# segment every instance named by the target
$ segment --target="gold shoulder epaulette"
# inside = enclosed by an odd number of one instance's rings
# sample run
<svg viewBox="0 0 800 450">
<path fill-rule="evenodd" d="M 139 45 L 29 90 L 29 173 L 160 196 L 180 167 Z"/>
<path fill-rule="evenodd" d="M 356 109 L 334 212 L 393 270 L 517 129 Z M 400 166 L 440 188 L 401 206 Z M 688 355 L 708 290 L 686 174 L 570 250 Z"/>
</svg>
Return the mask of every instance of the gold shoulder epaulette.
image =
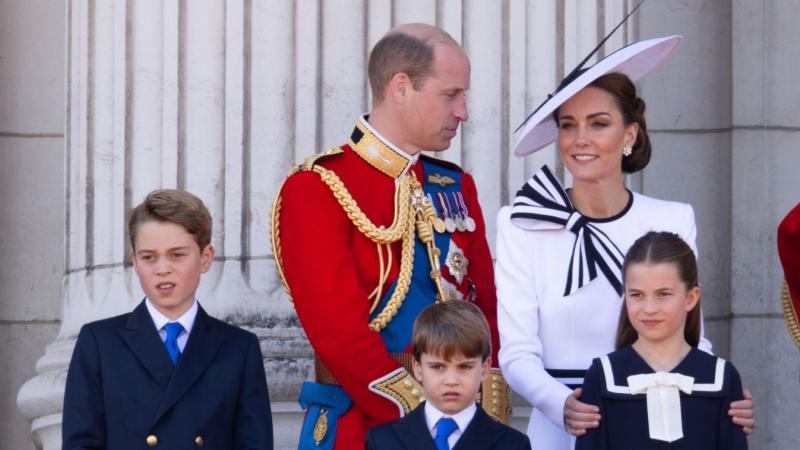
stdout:
<svg viewBox="0 0 800 450">
<path fill-rule="evenodd" d="M 510 388 L 501 372 L 500 368 L 491 368 L 490 372 L 482 383 L 480 398 L 479 402 L 483 408 L 491 417 L 497 421 L 509 425 L 512 413 L 510 397 Z"/>
<path fill-rule="evenodd" d="M 382 377 L 373 381 L 369 385 L 369 390 L 393 402 L 398 408 L 400 415 L 404 416 L 417 407 L 425 398 L 424 390 L 421 385 L 408 371 L 403 368 L 399 368 Z"/>
<path fill-rule="evenodd" d="M 343 150 L 339 147 L 332 147 L 326 151 L 307 157 L 304 161 L 300 166 L 300 170 L 310 170 L 319 160 L 323 159 L 343 153 Z"/>
</svg>

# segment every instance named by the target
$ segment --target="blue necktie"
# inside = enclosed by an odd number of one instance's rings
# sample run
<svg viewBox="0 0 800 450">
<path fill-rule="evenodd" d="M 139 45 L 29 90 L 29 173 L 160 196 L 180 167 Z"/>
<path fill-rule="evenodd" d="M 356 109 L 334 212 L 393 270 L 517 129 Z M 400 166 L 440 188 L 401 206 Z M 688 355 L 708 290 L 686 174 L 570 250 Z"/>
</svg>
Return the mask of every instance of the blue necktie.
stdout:
<svg viewBox="0 0 800 450">
<path fill-rule="evenodd" d="M 176 322 L 171 322 L 164 325 L 164 328 L 166 332 L 166 336 L 165 345 L 168 353 L 174 365 L 177 365 L 177 362 L 181 354 L 181 352 L 178 346 L 177 339 L 180 334 L 184 329 L 180 323 Z"/>
<path fill-rule="evenodd" d="M 448 438 L 458 427 L 458 426 L 454 419 L 447 417 L 442 417 L 437 423 L 437 432 L 434 441 L 438 450 L 450 450 L 450 447 L 448 443 Z"/>
</svg>

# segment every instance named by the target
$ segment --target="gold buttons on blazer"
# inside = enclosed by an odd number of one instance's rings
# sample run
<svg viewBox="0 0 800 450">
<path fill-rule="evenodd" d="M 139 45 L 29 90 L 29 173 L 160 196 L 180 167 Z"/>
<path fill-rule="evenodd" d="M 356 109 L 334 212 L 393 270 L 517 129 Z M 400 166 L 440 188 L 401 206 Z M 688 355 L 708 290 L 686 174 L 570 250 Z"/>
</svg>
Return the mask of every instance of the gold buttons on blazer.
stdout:
<svg viewBox="0 0 800 450">
<path fill-rule="evenodd" d="M 195 440 L 195 442 L 198 447 L 203 446 L 204 442 L 203 437 L 201 436 L 197 436 Z"/>
<path fill-rule="evenodd" d="M 158 438 L 154 435 L 148 435 L 146 439 L 146 443 L 147 445 L 152 447 L 157 445 L 158 441 Z"/>
</svg>

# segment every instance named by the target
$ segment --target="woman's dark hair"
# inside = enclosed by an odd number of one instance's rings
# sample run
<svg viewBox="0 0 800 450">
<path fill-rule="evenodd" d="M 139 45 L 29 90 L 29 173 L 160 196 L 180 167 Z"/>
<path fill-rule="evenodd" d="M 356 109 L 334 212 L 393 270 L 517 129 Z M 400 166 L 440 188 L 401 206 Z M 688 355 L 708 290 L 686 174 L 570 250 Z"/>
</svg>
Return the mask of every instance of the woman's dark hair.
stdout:
<svg viewBox="0 0 800 450">
<path fill-rule="evenodd" d="M 596 79 L 588 85 L 602 90 L 610 94 L 614 99 L 617 106 L 622 113 L 623 121 L 626 126 L 634 123 L 638 124 L 638 131 L 636 140 L 632 148 L 632 155 L 622 158 L 622 172 L 627 173 L 634 173 L 645 168 L 649 162 L 651 155 L 651 145 L 647 131 L 645 116 L 645 101 L 637 96 L 635 84 L 625 75 L 620 73 L 608 73 Z M 559 108 L 553 112 L 553 118 L 558 125 Z"/>
<path fill-rule="evenodd" d="M 628 251 L 622 266 L 623 285 L 626 285 L 627 269 L 634 264 L 647 264 L 670 263 L 676 266 L 679 278 L 685 284 L 687 291 L 698 286 L 698 273 L 696 259 L 694 253 L 687 243 L 679 235 L 669 232 L 657 232 L 651 231 L 635 241 Z M 638 336 L 630 321 L 624 302 L 620 314 L 618 329 L 614 348 L 619 349 L 635 342 Z M 688 313 L 684 330 L 684 337 L 689 346 L 696 347 L 699 343 L 701 327 L 700 300 Z"/>
</svg>

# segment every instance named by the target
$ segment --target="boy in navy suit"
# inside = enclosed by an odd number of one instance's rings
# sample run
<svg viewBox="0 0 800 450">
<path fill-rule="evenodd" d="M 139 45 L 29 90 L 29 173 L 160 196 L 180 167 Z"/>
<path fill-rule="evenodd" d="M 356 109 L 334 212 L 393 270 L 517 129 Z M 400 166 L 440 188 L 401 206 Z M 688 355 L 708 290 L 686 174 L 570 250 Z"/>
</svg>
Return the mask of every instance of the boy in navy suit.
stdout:
<svg viewBox="0 0 800 450">
<path fill-rule="evenodd" d="M 210 245 L 211 217 L 203 202 L 191 193 L 177 190 L 156 190 L 131 212 L 128 223 L 133 263 L 146 297 L 131 313 L 86 324 L 81 329 L 68 371 L 63 412 L 63 449 L 160 448 L 174 450 L 205 447 L 216 449 L 273 449 L 272 427 L 267 385 L 259 343 L 255 335 L 210 317 L 196 301 L 195 294 L 201 276 L 212 264 L 215 249 Z"/>
<path fill-rule="evenodd" d="M 432 305 L 422 310 L 415 320 L 412 335 L 413 370 L 415 378 L 422 384 L 427 400 L 405 417 L 371 429 L 367 434 L 366 449 L 458 450 L 531 449 L 530 443 L 526 435 L 493 419 L 481 408 L 476 407 L 476 396 L 490 369 L 491 346 L 489 325 L 479 309 L 468 301 L 453 300 Z"/>
</svg>

